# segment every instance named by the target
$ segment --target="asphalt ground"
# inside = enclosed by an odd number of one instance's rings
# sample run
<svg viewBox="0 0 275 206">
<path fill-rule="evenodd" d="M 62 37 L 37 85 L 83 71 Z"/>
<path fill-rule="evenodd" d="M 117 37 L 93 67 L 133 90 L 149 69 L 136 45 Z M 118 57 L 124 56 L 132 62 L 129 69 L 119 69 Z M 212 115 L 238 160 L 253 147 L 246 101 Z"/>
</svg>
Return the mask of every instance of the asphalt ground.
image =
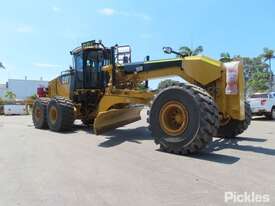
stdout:
<svg viewBox="0 0 275 206">
<path fill-rule="evenodd" d="M 30 116 L 0 116 L 0 206 L 36 206 L 41 205 L 54 206 L 119 205 L 135 206 L 144 205 L 166 205 L 170 206 L 195 205 L 263 205 L 275 205 L 275 121 L 268 121 L 262 118 L 255 119 L 247 131 L 235 139 L 223 139 L 215 138 L 212 144 L 204 151 L 198 155 L 184 156 L 165 153 L 158 150 L 147 129 L 145 113 L 143 110 L 142 120 L 103 135 L 96 136 L 87 128 L 78 123 L 70 133 L 55 133 L 48 130 L 39 130 L 34 128 Z M 260 202 L 255 200 L 256 195 L 260 198 Z"/>
</svg>

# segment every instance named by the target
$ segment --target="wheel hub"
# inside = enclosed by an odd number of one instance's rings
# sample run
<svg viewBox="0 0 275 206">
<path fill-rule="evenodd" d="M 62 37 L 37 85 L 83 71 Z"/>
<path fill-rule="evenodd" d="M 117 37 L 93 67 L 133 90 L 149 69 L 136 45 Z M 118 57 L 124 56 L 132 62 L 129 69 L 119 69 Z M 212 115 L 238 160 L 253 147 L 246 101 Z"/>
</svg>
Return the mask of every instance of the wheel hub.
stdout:
<svg viewBox="0 0 275 206">
<path fill-rule="evenodd" d="M 35 110 L 34 114 L 36 115 L 34 115 L 36 120 L 37 121 L 41 118 L 42 114 L 42 110 L 41 109 L 36 107 Z"/>
<path fill-rule="evenodd" d="M 177 101 L 170 101 L 165 104 L 162 107 L 160 111 L 159 118 L 160 125 L 162 129 L 167 135 L 172 136 L 177 136 L 181 134 L 186 130 L 188 123 L 189 116 L 186 108 L 183 104 Z"/>
<path fill-rule="evenodd" d="M 55 107 L 51 107 L 49 110 L 49 117 L 52 124 L 55 124 L 57 120 L 58 114 L 57 108 Z"/>
</svg>

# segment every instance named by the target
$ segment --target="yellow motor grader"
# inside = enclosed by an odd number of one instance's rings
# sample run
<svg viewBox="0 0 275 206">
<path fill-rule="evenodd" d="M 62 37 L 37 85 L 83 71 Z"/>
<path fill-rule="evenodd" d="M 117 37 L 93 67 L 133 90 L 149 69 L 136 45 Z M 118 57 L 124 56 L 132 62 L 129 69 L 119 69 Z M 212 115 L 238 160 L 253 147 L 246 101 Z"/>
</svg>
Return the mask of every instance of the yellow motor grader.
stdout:
<svg viewBox="0 0 275 206">
<path fill-rule="evenodd" d="M 234 68 L 220 62 L 204 56 L 186 56 L 174 51 L 169 47 L 163 47 L 164 52 L 169 54 L 174 53 L 178 58 L 150 61 L 148 57 L 147 61 L 131 63 L 131 50 L 129 46 L 120 46 L 116 45 L 109 48 L 105 47 L 101 41 L 88 41 L 70 52 L 73 57 L 73 66 L 49 83 L 48 88 L 42 92 L 34 103 L 32 116 L 34 125 L 38 129 L 48 128 L 53 131 L 60 132 L 72 129 L 73 124 L 76 119 L 80 119 L 85 124 L 92 127 L 95 134 L 99 134 L 124 125 L 140 120 L 140 112 L 145 104 L 149 107 L 147 120 L 152 137 L 162 150 L 179 154 L 189 154 L 198 152 L 211 142 L 213 136 L 228 137 L 234 137 L 246 130 L 251 121 L 251 113 L 249 105 L 244 101 L 244 86 L 243 69 L 241 63 L 237 62 Z M 179 76 L 187 83 L 178 83 L 156 92 L 150 91 L 148 87 L 148 80 L 167 76 Z M 226 93 L 226 88 L 233 85 L 234 93 Z M 228 75 L 235 71 L 231 83 L 227 82 Z M 141 84 L 146 89 L 140 89 Z"/>
</svg>

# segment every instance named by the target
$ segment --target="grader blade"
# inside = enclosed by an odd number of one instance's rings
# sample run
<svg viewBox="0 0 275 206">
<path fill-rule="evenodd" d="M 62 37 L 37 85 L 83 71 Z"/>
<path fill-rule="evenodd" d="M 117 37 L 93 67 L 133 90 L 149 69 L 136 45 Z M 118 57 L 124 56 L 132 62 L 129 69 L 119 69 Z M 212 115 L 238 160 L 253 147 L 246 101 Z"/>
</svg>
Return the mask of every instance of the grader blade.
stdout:
<svg viewBox="0 0 275 206">
<path fill-rule="evenodd" d="M 97 116 L 94 122 L 93 129 L 95 134 L 100 134 L 116 128 L 119 127 L 132 123 L 141 119 L 140 114 L 142 108 L 129 108 L 127 109 L 114 109 L 104 112 L 100 112 Z"/>
</svg>

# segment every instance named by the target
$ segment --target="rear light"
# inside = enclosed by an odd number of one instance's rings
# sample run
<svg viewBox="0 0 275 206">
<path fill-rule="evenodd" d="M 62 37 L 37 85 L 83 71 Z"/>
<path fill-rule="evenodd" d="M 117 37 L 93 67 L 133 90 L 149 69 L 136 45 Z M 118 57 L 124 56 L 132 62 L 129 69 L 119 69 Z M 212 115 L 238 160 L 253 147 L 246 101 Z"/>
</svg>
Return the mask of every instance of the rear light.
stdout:
<svg viewBox="0 0 275 206">
<path fill-rule="evenodd" d="M 268 100 L 265 99 L 261 100 L 261 105 L 264 105 L 267 101 Z"/>
</svg>

